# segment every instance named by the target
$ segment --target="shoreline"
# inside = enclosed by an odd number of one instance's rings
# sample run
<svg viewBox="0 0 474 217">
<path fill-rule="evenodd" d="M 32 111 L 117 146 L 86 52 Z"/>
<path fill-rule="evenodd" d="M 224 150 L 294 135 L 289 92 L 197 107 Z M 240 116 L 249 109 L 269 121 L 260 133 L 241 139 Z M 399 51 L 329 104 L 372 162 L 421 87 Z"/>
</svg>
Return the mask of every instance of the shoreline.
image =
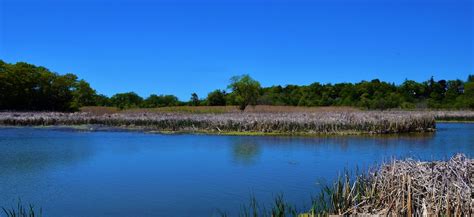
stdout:
<svg viewBox="0 0 474 217">
<path fill-rule="evenodd" d="M 436 123 L 467 123 L 474 124 L 474 120 L 436 120 L 435 118 Z"/>
</svg>

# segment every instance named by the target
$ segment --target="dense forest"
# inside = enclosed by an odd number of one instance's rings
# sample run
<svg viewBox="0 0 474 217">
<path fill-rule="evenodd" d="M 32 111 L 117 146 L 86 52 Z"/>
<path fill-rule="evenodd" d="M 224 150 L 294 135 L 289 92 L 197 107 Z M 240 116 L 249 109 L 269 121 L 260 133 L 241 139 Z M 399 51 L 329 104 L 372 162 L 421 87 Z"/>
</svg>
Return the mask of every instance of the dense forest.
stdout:
<svg viewBox="0 0 474 217">
<path fill-rule="evenodd" d="M 431 78 L 424 82 L 406 80 L 400 85 L 381 81 L 377 79 L 355 83 L 321 84 L 316 82 L 309 85 L 293 85 L 264 87 L 247 75 L 233 77 L 230 84 L 226 89 L 213 91 L 201 100 L 196 93 L 192 93 L 189 102 L 179 101 L 177 97 L 172 95 L 162 95 L 152 94 L 145 99 L 133 92 L 115 94 L 111 97 L 99 94 L 85 81 L 72 74 L 61 75 L 43 67 L 21 62 L 14 64 L 6 63 L 0 60 L 0 110 L 36 110 L 59 111 L 74 111 L 84 106 L 114 106 L 122 109 L 133 108 L 147 108 L 188 105 L 194 106 L 205 105 L 211 106 L 238 105 L 242 110 L 248 105 L 257 105 L 324 106 L 353 106 L 370 109 L 380 109 L 399 108 L 406 109 L 425 108 L 448 109 L 474 109 L 474 75 L 467 76 L 467 80 L 437 80 Z"/>
</svg>

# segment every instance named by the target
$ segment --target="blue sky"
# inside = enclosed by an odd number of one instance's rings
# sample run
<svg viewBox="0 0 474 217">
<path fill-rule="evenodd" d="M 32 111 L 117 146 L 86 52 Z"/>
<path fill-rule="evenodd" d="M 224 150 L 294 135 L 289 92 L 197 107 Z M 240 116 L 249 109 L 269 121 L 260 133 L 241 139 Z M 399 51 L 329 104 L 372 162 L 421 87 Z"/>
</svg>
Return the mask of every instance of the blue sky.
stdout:
<svg viewBox="0 0 474 217">
<path fill-rule="evenodd" d="M 143 96 L 153 93 L 162 94 L 174 94 L 183 100 L 188 100 L 192 91 L 203 97 L 212 90 L 226 87 L 231 76 L 247 73 L 261 82 L 263 86 L 279 84 L 309 84 L 317 81 L 322 83 L 355 82 L 377 78 L 399 84 L 406 78 L 422 81 L 432 76 L 445 79 L 466 78 L 469 73 L 474 73 L 473 40 L 474 17 L 472 0 L 301 0 L 202 0 L 113 0 L 0 0 L 0 59 L 9 62 L 24 61 L 44 66 L 59 73 L 71 72 L 88 81 L 98 92 L 111 95 L 118 92 L 134 91 Z"/>
</svg>

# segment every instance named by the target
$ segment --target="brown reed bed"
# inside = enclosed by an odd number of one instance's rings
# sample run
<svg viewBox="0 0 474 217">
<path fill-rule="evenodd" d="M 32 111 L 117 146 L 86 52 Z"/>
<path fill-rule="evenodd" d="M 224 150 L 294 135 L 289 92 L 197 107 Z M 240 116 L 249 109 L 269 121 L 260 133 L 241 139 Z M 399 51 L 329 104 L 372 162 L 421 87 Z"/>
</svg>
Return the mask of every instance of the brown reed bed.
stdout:
<svg viewBox="0 0 474 217">
<path fill-rule="evenodd" d="M 464 154 L 458 154 L 446 161 L 424 162 L 412 159 L 400 160 L 394 160 L 379 167 L 372 172 L 367 172 L 361 175 L 351 176 L 347 173 L 339 178 L 331 185 L 324 187 L 320 194 L 312 200 L 310 211 L 298 210 L 292 205 L 284 201 L 282 195 L 278 196 L 268 209 L 257 202 L 256 198 L 251 198 L 249 205 L 244 207 L 239 216 L 265 216 L 280 217 L 293 216 L 303 217 L 326 216 L 456 216 L 474 216 L 474 159 L 467 158 Z M 221 216 L 230 216 L 225 212 Z"/>
<path fill-rule="evenodd" d="M 341 215 L 368 214 L 373 214 L 393 216 L 472 216 L 474 213 L 474 197 L 473 193 L 474 183 L 474 159 L 470 159 L 462 154 L 457 154 L 447 161 L 442 161 L 424 162 L 412 159 L 400 160 L 395 160 L 387 164 L 382 165 L 376 172 L 372 173 L 365 177 L 359 176 L 355 182 L 350 183 L 347 177 L 345 181 L 337 183 L 334 188 L 339 201 L 343 201 L 334 206 L 333 213 Z"/>
<path fill-rule="evenodd" d="M 433 116 L 421 113 L 409 112 L 359 111 L 355 112 L 269 112 L 249 113 L 236 112 L 212 114 L 206 113 L 202 114 L 186 113 L 119 113 L 99 115 L 84 112 L 76 113 L 34 112 L 30 113 L 6 112 L 0 113 L 0 125 L 29 126 L 70 125 L 89 125 L 93 124 L 117 127 L 137 128 L 151 131 L 178 132 L 231 133 L 246 134 L 244 133 L 275 134 L 359 134 L 363 133 L 372 134 L 404 133 L 413 132 L 429 132 L 435 130 L 435 122 Z"/>
<path fill-rule="evenodd" d="M 470 122 L 474 121 L 474 110 L 465 110 L 449 111 L 445 111 L 439 110 L 441 111 L 429 111 L 428 113 L 432 114 L 436 119 L 436 120 L 443 121 L 466 121 Z"/>
<path fill-rule="evenodd" d="M 97 115 L 120 113 L 186 113 L 205 114 L 236 113 L 240 112 L 236 106 L 178 106 L 154 108 L 140 108 L 121 110 L 113 107 L 89 106 L 81 108 L 81 112 L 84 112 Z M 291 113 L 295 112 L 304 113 L 329 112 L 356 112 L 361 110 L 355 107 L 337 106 L 306 107 L 300 106 L 280 106 L 258 105 L 256 106 L 250 106 L 246 108 L 245 113 Z M 405 110 L 393 109 L 394 112 L 409 112 L 422 113 L 434 116 L 437 121 L 449 121 L 470 122 L 474 121 L 474 110 L 428 110 L 424 109 L 420 110 Z"/>
</svg>

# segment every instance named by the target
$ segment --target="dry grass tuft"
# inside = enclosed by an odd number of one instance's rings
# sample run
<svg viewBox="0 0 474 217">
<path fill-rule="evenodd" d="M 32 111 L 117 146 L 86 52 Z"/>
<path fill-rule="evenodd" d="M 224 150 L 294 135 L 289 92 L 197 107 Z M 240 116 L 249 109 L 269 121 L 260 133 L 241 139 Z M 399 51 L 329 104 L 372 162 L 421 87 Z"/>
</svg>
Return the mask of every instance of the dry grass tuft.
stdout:
<svg viewBox="0 0 474 217">
<path fill-rule="evenodd" d="M 329 195 L 330 198 L 337 198 L 336 203 L 330 205 L 329 213 L 341 215 L 372 214 L 388 216 L 471 216 L 474 212 L 473 196 L 474 172 L 474 159 L 470 159 L 461 153 L 446 161 L 423 162 L 411 159 L 403 160 L 396 160 L 384 165 L 376 172 L 365 177 L 360 175 L 354 183 L 345 180 L 337 182 Z"/>
</svg>

